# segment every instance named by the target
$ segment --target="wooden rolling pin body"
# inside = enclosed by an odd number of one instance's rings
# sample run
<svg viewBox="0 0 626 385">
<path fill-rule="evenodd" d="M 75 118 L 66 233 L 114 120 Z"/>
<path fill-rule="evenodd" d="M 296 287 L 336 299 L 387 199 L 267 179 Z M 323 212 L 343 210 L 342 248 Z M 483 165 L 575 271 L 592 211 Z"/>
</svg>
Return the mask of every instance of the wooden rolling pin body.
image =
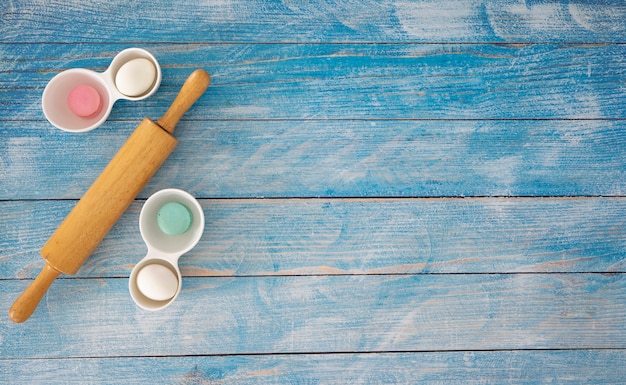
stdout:
<svg viewBox="0 0 626 385">
<path fill-rule="evenodd" d="M 81 266 L 102 240 L 177 145 L 177 141 L 172 135 L 175 126 L 184 113 L 202 94 L 209 83 L 209 76 L 204 70 L 196 70 L 187 80 L 172 105 L 158 123 L 146 118 L 140 124 L 89 189 L 83 196 L 43 247 L 40 252 L 46 263 L 41 273 L 15 302 L 9 312 L 9 317 L 15 322 L 22 322 L 29 318 L 50 285 L 60 273 L 75 274 Z"/>
<path fill-rule="evenodd" d="M 94 250 L 154 174 L 177 145 L 177 140 L 147 117 L 137 128 L 127 141 L 57 229 L 41 250 L 41 254 L 48 264 L 60 272 L 67 274 L 75 274 L 83 263 Z"/>
</svg>

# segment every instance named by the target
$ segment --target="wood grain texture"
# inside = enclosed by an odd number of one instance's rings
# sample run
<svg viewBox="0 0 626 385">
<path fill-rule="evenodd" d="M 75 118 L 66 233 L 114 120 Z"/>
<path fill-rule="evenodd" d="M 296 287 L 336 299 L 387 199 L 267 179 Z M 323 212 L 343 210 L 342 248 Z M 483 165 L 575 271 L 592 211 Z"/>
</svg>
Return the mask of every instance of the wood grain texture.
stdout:
<svg viewBox="0 0 626 385">
<path fill-rule="evenodd" d="M 205 232 L 197 247 L 180 259 L 182 273 L 185 277 L 295 275 L 329 275 L 459 273 L 544 273 L 575 272 L 620 273 L 626 271 L 624 251 L 626 244 L 626 203 L 620 198 L 538 199 L 534 198 L 486 199 L 371 199 L 201 200 L 206 220 Z M 6 230 L 0 233 L 0 246 L 4 260 L 0 267 L 0 279 L 33 279 L 44 264 L 37 251 L 58 225 L 59 218 L 71 209 L 74 201 L 30 201 L 26 202 L 0 202 L 0 209 L 4 214 Z M 132 266 L 144 256 L 147 250 L 139 233 L 138 218 L 142 203 L 136 201 L 77 273 L 82 278 L 128 277 Z"/>
<path fill-rule="evenodd" d="M 203 68 L 212 75 L 212 85 L 185 119 L 381 119 L 626 119 L 626 99 L 624 95 L 626 46 L 621 44 L 275 44 L 202 44 L 201 45 L 145 45 L 155 56 L 163 68 L 163 83 L 154 96 L 142 102 L 117 102 L 110 120 L 127 119 L 136 121 L 145 115 L 157 118 L 166 110 L 192 69 Z M 114 54 L 128 45 L 78 45 L 68 51 L 51 44 L 44 61 L 38 60 L 37 51 L 18 44 L 2 44 L 0 50 L 1 56 L 33 55 L 33 60 L 6 60 L 7 72 L 0 72 L 0 99 L 10 101 L 11 109 L 0 109 L 0 120 L 41 120 L 40 98 L 46 83 L 59 71 L 80 66 L 96 70 L 105 70 Z"/>
<path fill-rule="evenodd" d="M 0 4 L 0 308 L 4 312 L 44 265 L 37 252 L 142 119 L 161 117 L 193 68 L 209 71 L 213 85 L 177 127 L 179 146 L 76 275 L 58 278 L 31 320 L 19 326 L 0 316 L 0 383 L 174 384 L 245 383 L 335 384 L 422 383 L 445 384 L 622 384 L 626 375 L 626 201 L 626 22 L 626 5 L 620 0 L 535 1 L 505 0 L 325 1 L 296 2 L 288 0 L 146 1 L 9 0 Z M 54 74 L 76 66 L 104 72 L 116 53 L 133 45 L 150 50 L 162 65 L 163 81 L 156 95 L 139 102 L 118 101 L 105 125 L 85 135 L 68 135 L 48 125 L 41 111 L 41 93 Z M 167 310 L 153 313 L 136 308 L 128 292 L 128 273 L 147 252 L 137 228 L 140 206 L 154 191 L 171 187 L 185 189 L 200 199 L 206 218 L 206 231 L 198 246 L 182 258 L 183 292 Z"/>
<path fill-rule="evenodd" d="M 53 358 L 251 354 L 436 351 L 548 349 L 626 349 L 626 287 L 624 274 L 463 274 L 459 275 L 406 275 L 187 278 L 177 300 L 161 312 L 147 312 L 137 307 L 129 297 L 127 279 L 57 279 L 42 303 L 28 322 L 18 325 L 3 321 L 1 330 L 3 358 Z M 26 283 L 1 280 L 0 306 L 5 309 Z M 26 334 L 29 338 L 13 338 L 16 332 Z M 80 322 L 67 314 L 79 315 Z"/>
<path fill-rule="evenodd" d="M 623 196 L 626 190 L 626 123 L 622 120 L 541 120 L 399 121 L 395 120 L 269 121 L 182 121 L 177 130 L 178 146 L 140 195 L 142 199 L 163 186 L 175 186 L 189 191 L 199 198 L 385 197 L 551 196 Z M 67 135 L 51 127 L 47 122 L 3 122 L 5 141 L 0 141 L 0 199 L 79 199 L 137 125 L 134 121 L 111 122 L 87 135 Z"/>
<path fill-rule="evenodd" d="M 324 384 L 347 383 L 425 383 L 470 385 L 507 383 L 532 385 L 555 382 L 566 384 L 622 384 L 626 373 L 622 365 L 611 371 L 606 371 L 606 362 L 623 362 L 626 358 L 622 350 L 591 350 L 587 351 L 546 351 L 440 352 L 361 354 L 360 353 L 230 356 L 120 358 L 66 359 L 49 361 L 48 368 L 58 375 L 53 378 L 41 371 L 41 360 L 29 360 L 21 359 L 0 361 L 0 372 L 11 373 L 16 382 L 58 384 L 76 383 L 87 384 L 117 383 L 132 384 L 152 384 L 156 382 L 172 384 L 256 384 L 315 383 Z"/>
<path fill-rule="evenodd" d="M 343 42 L 348 41 L 371 42 L 424 41 L 428 42 L 455 41 L 469 42 L 484 41 L 562 41 L 624 42 L 626 5 L 619 1 L 594 0 L 590 1 L 577 0 L 564 2 L 528 2 L 512 0 L 455 0 L 443 2 L 433 0 L 356 2 L 350 1 L 311 1 L 304 4 L 294 1 L 188 1 L 181 4 L 141 0 L 132 2 L 121 0 L 87 4 L 77 0 L 72 0 L 57 4 L 44 0 L 25 2 L 5 2 L 1 9 L 3 22 L 0 28 L 0 35 L 10 42 L 112 42 L 161 41 L 190 43 L 207 41 L 226 42 L 236 41 L 241 42 Z"/>
</svg>

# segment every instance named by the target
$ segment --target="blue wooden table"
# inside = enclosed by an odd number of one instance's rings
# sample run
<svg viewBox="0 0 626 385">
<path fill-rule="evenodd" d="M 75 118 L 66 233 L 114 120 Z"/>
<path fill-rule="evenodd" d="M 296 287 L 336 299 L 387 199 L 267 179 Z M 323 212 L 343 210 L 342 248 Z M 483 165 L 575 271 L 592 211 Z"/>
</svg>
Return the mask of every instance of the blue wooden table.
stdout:
<svg viewBox="0 0 626 385">
<path fill-rule="evenodd" d="M 187 384 L 435 383 L 448 384 L 625 383 L 626 377 L 626 4 L 622 1 L 344 1 L 85 1 L 11 0 L 0 4 L 0 309 L 0 383 Z M 39 250 L 145 115 L 155 119 L 165 112 L 187 75 L 201 67 L 212 75 L 212 85 L 177 126 L 178 147 L 75 276 L 60 275 L 28 322 L 14 325 L 6 315 L 12 303 L 44 266 Z M 163 81 L 156 94 L 141 102 L 118 101 L 106 123 L 90 133 L 70 134 L 52 127 L 41 111 L 41 93 L 53 75 L 76 66 L 103 72 L 118 51 L 137 46 L 151 51 L 162 65 Z M 198 246 L 180 259 L 184 290 L 170 307 L 155 313 L 135 306 L 127 290 L 130 270 L 146 253 L 137 222 L 145 198 L 164 188 L 182 188 L 199 199 L 206 217 L 206 229 Z"/>
</svg>

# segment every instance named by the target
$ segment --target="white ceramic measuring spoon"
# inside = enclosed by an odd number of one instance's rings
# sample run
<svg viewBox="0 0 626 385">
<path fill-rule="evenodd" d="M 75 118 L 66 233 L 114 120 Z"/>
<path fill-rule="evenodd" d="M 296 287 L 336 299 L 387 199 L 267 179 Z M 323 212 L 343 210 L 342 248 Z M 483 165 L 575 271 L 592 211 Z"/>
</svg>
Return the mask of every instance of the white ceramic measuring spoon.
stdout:
<svg viewBox="0 0 626 385">
<path fill-rule="evenodd" d="M 142 100 L 154 94 L 160 85 L 162 76 L 160 67 L 154 56 L 146 50 L 138 48 L 128 48 L 117 54 L 113 59 L 107 70 L 101 73 L 82 68 L 75 68 L 64 71 L 58 74 L 49 81 L 44 90 L 42 97 L 42 107 L 44 114 L 50 123 L 59 129 L 69 132 L 84 132 L 89 131 L 101 125 L 110 115 L 113 105 L 119 99 L 134 100 Z M 99 94 L 101 106 L 94 114 L 87 117 L 79 116 L 73 111 L 68 102 L 68 96 L 76 87 L 85 85 L 90 87 Z M 138 92 L 133 94 L 132 90 Z M 126 92 L 125 95 L 120 89 Z"/>
<path fill-rule="evenodd" d="M 147 310 L 160 310 L 169 305 L 178 295 L 182 287 L 182 278 L 178 265 L 178 259 L 196 245 L 204 232 L 204 214 L 202 208 L 195 198 L 185 191 L 174 189 L 165 189 L 153 194 L 145 203 L 140 214 L 140 232 L 148 248 L 147 254 L 132 270 L 129 282 L 130 295 L 138 306 Z M 159 214 L 164 215 L 163 207 L 172 203 L 183 206 L 183 210 L 187 210 L 190 217 L 190 224 L 179 231 L 169 231 L 173 229 L 180 229 L 181 215 L 168 220 L 177 222 L 167 224 L 167 217 L 159 223 Z"/>
</svg>

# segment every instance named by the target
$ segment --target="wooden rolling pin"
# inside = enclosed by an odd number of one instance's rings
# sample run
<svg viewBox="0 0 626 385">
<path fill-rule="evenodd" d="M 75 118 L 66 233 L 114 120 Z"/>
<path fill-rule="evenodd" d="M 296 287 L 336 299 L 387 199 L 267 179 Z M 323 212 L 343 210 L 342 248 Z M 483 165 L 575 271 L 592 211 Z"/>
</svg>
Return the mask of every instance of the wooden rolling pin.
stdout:
<svg viewBox="0 0 626 385">
<path fill-rule="evenodd" d="M 46 263 L 39 275 L 14 303 L 9 310 L 9 316 L 12 321 L 19 323 L 23 322 L 29 318 L 52 283 L 60 273 L 75 274 L 81 266 L 105 236 L 177 145 L 177 140 L 172 136 L 175 126 L 183 115 L 204 92 L 210 83 L 210 76 L 205 70 L 196 70 L 189 76 L 172 104 L 167 111 L 156 123 L 148 118 L 144 119 L 54 233 L 43 247 L 40 252 Z"/>
</svg>

